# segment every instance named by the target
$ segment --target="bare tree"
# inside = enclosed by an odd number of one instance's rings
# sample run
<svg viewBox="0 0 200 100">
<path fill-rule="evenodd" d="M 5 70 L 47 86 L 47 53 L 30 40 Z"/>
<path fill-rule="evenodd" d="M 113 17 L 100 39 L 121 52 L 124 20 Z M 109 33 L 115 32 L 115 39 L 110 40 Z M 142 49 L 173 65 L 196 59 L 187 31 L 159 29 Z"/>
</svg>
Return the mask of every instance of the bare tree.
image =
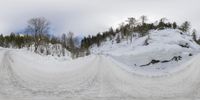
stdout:
<svg viewBox="0 0 200 100">
<path fill-rule="evenodd" d="M 123 21 L 120 25 L 119 23 L 119 26 L 121 34 L 122 39 L 124 39 L 125 30 L 124 25 L 125 27 L 125 23 Z"/>
<path fill-rule="evenodd" d="M 67 35 L 66 42 L 67 40 L 66 44 L 67 48 L 71 53 L 72 54 L 72 58 L 75 58 L 79 56 L 79 50 L 75 45 L 74 37 L 74 33 L 73 32 L 69 32 Z"/>
<path fill-rule="evenodd" d="M 128 18 L 128 21 L 130 25 L 134 26 L 137 22 L 137 20 L 135 18 L 131 17 L 132 18 Z"/>
<path fill-rule="evenodd" d="M 62 53 L 64 57 L 65 55 L 65 49 L 67 48 L 66 44 L 67 40 L 66 42 L 67 38 L 65 33 L 63 33 L 61 37 L 62 49 Z"/>
<path fill-rule="evenodd" d="M 66 48 L 66 39 L 67 41 L 66 37 L 67 38 L 65 33 L 63 33 L 61 37 L 61 42 L 63 47 Z"/>
<path fill-rule="evenodd" d="M 28 21 L 28 30 L 31 31 L 31 32 L 34 36 L 34 42 L 35 50 L 33 51 L 37 52 L 38 46 L 41 45 L 42 40 L 44 35 L 47 33 L 48 33 L 49 27 L 49 22 L 43 17 L 36 17 L 38 18 L 33 18 Z"/>
<path fill-rule="evenodd" d="M 131 43 L 132 41 L 132 33 L 134 29 L 135 25 L 136 27 L 137 21 L 135 18 L 131 17 L 130 18 L 129 17 L 127 21 L 129 25 L 129 29 L 130 33 L 129 31 L 130 39 Z M 127 38 L 128 40 L 128 37 Z M 127 42 L 128 42 L 128 41 L 127 40 Z"/>
<path fill-rule="evenodd" d="M 74 40 L 74 33 L 70 32 L 67 34 L 66 42 L 67 40 L 66 44 L 67 43 L 66 45 L 67 49 L 71 50 L 72 51 L 73 51 L 75 47 Z"/>
<path fill-rule="evenodd" d="M 127 21 L 129 24 L 131 29 L 136 25 L 137 21 L 135 18 L 131 17 L 130 18 L 129 17 Z"/>
</svg>

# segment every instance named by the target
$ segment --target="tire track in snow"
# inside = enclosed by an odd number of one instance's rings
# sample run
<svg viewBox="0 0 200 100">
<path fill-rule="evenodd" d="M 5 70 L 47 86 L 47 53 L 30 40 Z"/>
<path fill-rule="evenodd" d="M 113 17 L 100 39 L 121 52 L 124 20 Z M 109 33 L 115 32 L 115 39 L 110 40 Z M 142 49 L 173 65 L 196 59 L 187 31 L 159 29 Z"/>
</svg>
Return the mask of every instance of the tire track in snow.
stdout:
<svg viewBox="0 0 200 100">
<path fill-rule="evenodd" d="M 31 83 L 27 85 L 28 81 L 18 76 L 13 68 L 12 64 L 15 60 L 12 59 L 11 52 L 13 51 L 6 51 L 2 60 L 0 67 L 0 94 L 4 96 L 16 98 L 15 99 L 19 98 L 19 100 L 24 99 L 28 99 L 32 100 L 32 99 L 41 97 L 46 99 L 53 98 L 57 99 L 60 98 L 59 100 L 64 99 L 72 99 L 76 100 L 87 99 L 93 99 L 100 100 L 104 99 L 127 100 L 135 99 L 142 100 L 146 100 L 153 99 L 151 100 L 170 99 L 197 99 L 199 95 L 200 77 L 200 70 L 198 60 L 200 58 L 199 56 L 195 58 L 184 69 L 178 72 L 168 76 L 156 77 L 148 77 L 131 73 L 124 70 L 110 59 L 104 56 L 98 55 L 90 62 L 82 67 L 81 72 L 75 73 L 71 79 L 67 79 L 65 83 L 56 84 L 46 83 L 42 84 L 41 88 L 37 86 L 37 82 L 35 83 Z M 68 78 L 72 74 L 66 72 L 66 77 L 68 74 Z M 56 88 L 58 87 L 54 85 L 61 85 L 61 88 Z M 47 90 L 44 88 L 49 88 Z M 62 77 L 65 78 L 65 76 Z"/>
<path fill-rule="evenodd" d="M 19 95 L 22 99 L 24 96 L 24 98 L 28 97 L 41 95 L 50 96 L 56 96 L 71 97 L 76 96 L 81 93 L 86 91 L 94 85 L 96 80 L 96 79 L 97 76 L 95 74 L 93 78 L 93 75 L 86 77 L 80 84 L 79 80 L 74 80 L 78 83 L 77 85 L 79 86 L 75 87 L 71 87 L 73 88 L 70 90 L 66 89 L 65 91 L 65 87 L 61 87 L 63 88 L 61 90 L 53 89 L 50 91 L 42 90 L 38 89 L 40 90 L 35 89 L 37 90 L 30 89 L 36 84 L 33 84 L 28 87 L 29 86 L 26 86 L 22 85 L 28 81 L 26 81 L 21 79 L 19 75 L 18 77 L 13 70 L 11 64 L 13 61 L 13 60 L 10 56 L 10 51 L 6 51 L 3 58 L 1 69 L 1 71 L 3 71 L 3 73 L 1 72 L 0 74 L 2 74 L 1 76 L 5 77 L 2 79 L 1 77 L 1 88 L 4 88 L 0 90 L 0 94 L 7 95 L 5 96 L 10 96 L 13 91 L 15 91 L 18 93 L 15 95 L 14 96 L 18 97 Z M 95 60 L 91 60 L 94 62 L 96 62 L 97 58 L 93 59 Z M 9 91 L 5 90 L 5 88 L 8 88 L 11 90 Z M 65 83 L 61 84 L 61 85 L 65 86 Z M 86 85 L 82 87 L 79 85 Z M 65 95 L 69 95 L 70 96 L 65 96 Z M 88 66 L 90 65 L 86 65 L 84 66 Z M 76 87 L 80 86 L 79 88 Z M 92 66 L 91 63 L 90 66 Z M 88 73 L 87 71 L 86 75 Z M 81 76 L 83 75 L 78 75 Z M 54 87 L 53 85 L 52 87 Z M 44 85 L 45 87 L 45 84 Z M 27 94 L 24 94 L 25 93 Z"/>
</svg>

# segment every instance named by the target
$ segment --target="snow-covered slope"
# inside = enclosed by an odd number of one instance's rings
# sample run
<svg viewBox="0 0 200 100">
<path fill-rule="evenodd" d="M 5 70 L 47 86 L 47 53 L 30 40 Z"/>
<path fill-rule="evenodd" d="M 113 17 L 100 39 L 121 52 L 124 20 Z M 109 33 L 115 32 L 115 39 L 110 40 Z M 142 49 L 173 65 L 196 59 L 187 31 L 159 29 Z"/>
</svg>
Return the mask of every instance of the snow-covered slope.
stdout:
<svg viewBox="0 0 200 100">
<path fill-rule="evenodd" d="M 129 56 L 131 52 L 131 54 L 136 54 L 148 52 L 157 51 L 162 51 L 175 50 L 173 49 L 180 50 L 197 50 L 200 48 L 199 45 L 194 42 L 191 35 L 188 34 L 190 33 L 184 33 L 178 30 L 170 29 L 167 29 L 163 30 L 153 30 L 149 32 L 149 35 L 142 37 L 133 37 L 132 42 L 128 39 L 123 39 L 122 42 L 118 43 L 116 43 L 115 39 L 107 41 L 102 43 L 100 47 L 98 47 L 95 45 L 90 49 L 92 53 L 100 53 L 105 54 L 107 53 L 113 55 L 123 55 L 128 54 Z M 180 46 L 182 45 L 187 45 L 190 47 L 188 48 L 184 48 Z M 145 44 L 145 41 L 147 40 L 148 45 Z M 127 51 L 129 52 L 126 52 Z"/>
<path fill-rule="evenodd" d="M 128 39 L 129 40 L 125 39 L 120 42 L 121 43 L 116 43 L 115 39 L 102 43 L 100 47 L 94 46 L 90 49 L 92 53 L 99 54 L 109 55 L 111 58 L 120 64 L 127 67 L 124 68 L 130 70 L 131 70 L 137 73 L 143 74 L 154 75 L 169 73 L 173 72 L 173 70 L 177 70 L 176 66 L 177 67 L 186 62 L 191 58 L 198 53 L 200 48 L 198 44 L 196 44 L 192 38 L 188 33 L 184 33 L 178 30 L 170 29 L 167 29 L 163 30 L 153 30 L 149 32 L 149 35 L 142 37 L 133 37 L 132 42 Z"/>
<path fill-rule="evenodd" d="M 155 77 L 140 75 L 130 71 L 124 70 L 123 67 L 116 63 L 109 57 L 102 55 L 92 55 L 71 61 L 64 62 L 60 62 L 53 59 L 46 60 L 37 56 L 33 54 L 27 54 L 23 52 L 19 51 L 5 49 L 1 49 L 0 55 L 4 55 L 0 61 L 0 100 L 67 100 L 110 100 L 156 100 L 192 100 L 200 98 L 200 85 L 199 87 L 200 79 L 200 69 L 198 60 L 200 59 L 199 55 L 190 60 L 184 65 L 180 66 L 182 69 L 170 74 L 165 75 L 161 76 L 153 76 Z"/>
</svg>

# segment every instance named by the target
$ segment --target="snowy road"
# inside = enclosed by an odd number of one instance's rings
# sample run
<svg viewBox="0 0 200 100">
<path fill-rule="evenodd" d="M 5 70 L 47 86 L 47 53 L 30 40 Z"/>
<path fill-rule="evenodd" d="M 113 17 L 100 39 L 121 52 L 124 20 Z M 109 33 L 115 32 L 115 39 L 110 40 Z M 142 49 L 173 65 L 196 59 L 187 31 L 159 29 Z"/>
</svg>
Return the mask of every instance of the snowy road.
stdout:
<svg viewBox="0 0 200 100">
<path fill-rule="evenodd" d="M 200 56 L 195 57 L 182 66 L 182 69 L 178 71 L 171 74 L 160 76 L 146 76 L 133 73 L 126 70 L 122 68 L 119 64 L 115 63 L 112 58 L 101 55 L 93 55 L 88 57 L 80 58 L 76 60 L 64 62 L 52 62 L 39 61 L 43 58 L 37 58 L 37 56 L 31 56 L 27 54 L 17 51 L 4 49 L 0 49 L 0 99 L 3 100 L 69 100 L 67 99 L 74 100 L 126 100 L 159 100 L 163 99 L 176 100 L 174 99 L 181 100 L 195 100 L 200 98 L 200 89 L 199 91 L 200 83 L 200 61 L 199 63 Z"/>
</svg>

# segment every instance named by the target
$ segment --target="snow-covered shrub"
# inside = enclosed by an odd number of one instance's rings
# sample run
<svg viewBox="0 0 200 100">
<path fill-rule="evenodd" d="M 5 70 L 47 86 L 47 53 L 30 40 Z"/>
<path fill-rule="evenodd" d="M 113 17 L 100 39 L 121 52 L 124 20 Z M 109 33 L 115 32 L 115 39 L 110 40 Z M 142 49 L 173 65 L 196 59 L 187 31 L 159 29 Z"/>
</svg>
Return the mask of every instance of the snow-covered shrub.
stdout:
<svg viewBox="0 0 200 100">
<path fill-rule="evenodd" d="M 67 50 L 64 48 L 63 48 L 61 44 L 46 44 L 44 45 L 39 45 L 37 51 L 36 52 L 41 55 L 46 55 L 59 56 L 57 57 L 64 56 L 71 56 L 71 53 Z M 27 49 L 34 52 L 34 47 L 32 44 L 32 46 Z"/>
</svg>

